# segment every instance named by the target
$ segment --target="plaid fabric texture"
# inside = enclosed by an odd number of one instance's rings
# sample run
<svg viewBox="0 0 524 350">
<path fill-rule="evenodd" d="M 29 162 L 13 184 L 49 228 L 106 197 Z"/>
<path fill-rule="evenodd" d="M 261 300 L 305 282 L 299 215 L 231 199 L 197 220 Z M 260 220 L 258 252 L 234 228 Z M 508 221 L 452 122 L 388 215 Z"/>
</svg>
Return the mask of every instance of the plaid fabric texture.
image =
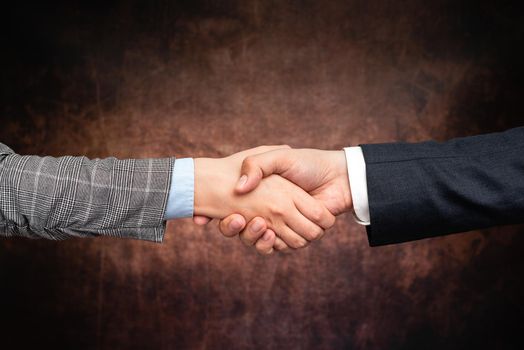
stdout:
<svg viewBox="0 0 524 350">
<path fill-rule="evenodd" d="M 75 237 L 110 236 L 162 242 L 166 224 L 164 218 L 175 158 L 153 159 L 133 159 L 121 160 L 113 158 L 91 160 L 84 157 L 74 157 L 68 156 L 57 158 L 51 157 L 23 156 L 16 154 L 8 147 L 0 143 L 0 235 L 5 237 L 18 236 L 59 240 Z"/>
</svg>

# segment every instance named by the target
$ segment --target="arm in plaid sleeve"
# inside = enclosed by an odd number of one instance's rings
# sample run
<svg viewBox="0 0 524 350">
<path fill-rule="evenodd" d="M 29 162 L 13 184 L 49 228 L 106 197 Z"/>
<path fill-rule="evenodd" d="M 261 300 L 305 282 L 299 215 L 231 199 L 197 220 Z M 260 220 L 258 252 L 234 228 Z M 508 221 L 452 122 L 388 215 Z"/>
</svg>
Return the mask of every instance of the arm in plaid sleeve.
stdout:
<svg viewBox="0 0 524 350">
<path fill-rule="evenodd" d="M 0 143 L 0 236 L 19 236 L 59 240 L 74 237 L 86 237 L 103 235 L 147 240 L 161 242 L 165 231 L 165 215 L 175 158 L 153 159 L 131 159 L 121 160 L 113 158 L 91 160 L 84 157 L 49 157 L 23 156 L 16 154 L 6 146 Z"/>
</svg>

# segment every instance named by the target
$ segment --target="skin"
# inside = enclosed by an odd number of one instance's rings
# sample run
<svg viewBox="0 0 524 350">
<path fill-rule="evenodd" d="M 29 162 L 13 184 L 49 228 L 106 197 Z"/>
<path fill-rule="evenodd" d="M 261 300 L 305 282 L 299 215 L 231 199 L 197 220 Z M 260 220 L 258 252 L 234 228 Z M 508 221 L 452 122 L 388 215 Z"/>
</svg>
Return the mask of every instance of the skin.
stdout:
<svg viewBox="0 0 524 350">
<path fill-rule="evenodd" d="M 323 203 L 333 215 L 338 215 L 351 210 L 352 206 L 351 194 L 347 172 L 347 166 L 344 151 L 327 151 L 311 149 L 291 149 L 282 147 L 263 153 L 250 155 L 242 162 L 241 175 L 235 189 L 238 194 L 244 194 L 249 193 L 259 185 L 262 179 L 273 174 L 277 174 L 289 180 L 302 188 L 315 198 Z M 247 219 L 238 213 L 229 216 L 220 222 L 220 229 L 223 234 L 229 237 L 238 234 L 241 240 L 247 245 L 253 245 L 261 254 L 267 254 L 273 251 L 265 245 L 261 238 L 271 236 L 272 232 L 268 232 L 260 228 L 261 218 Z M 274 250 L 284 251 L 293 248 L 275 236 Z"/>
<path fill-rule="evenodd" d="M 280 176 L 268 176 L 258 183 L 257 188 L 245 194 L 239 194 L 234 190 L 240 173 L 243 160 L 253 154 L 261 153 L 276 148 L 259 148 L 238 153 L 228 157 L 219 159 L 203 158 L 195 158 L 195 216 L 200 217 L 222 219 L 233 213 L 238 213 L 244 219 L 250 221 L 251 229 L 262 233 L 257 236 L 257 242 L 252 242 L 257 248 L 268 252 L 276 246 L 277 239 L 290 247 L 297 249 L 307 246 L 309 242 L 320 237 L 324 234 L 324 230 L 329 228 L 334 224 L 335 218 L 322 202 L 315 199 L 298 186 Z M 228 219 L 228 225 L 240 229 L 242 225 L 234 219 Z"/>
</svg>

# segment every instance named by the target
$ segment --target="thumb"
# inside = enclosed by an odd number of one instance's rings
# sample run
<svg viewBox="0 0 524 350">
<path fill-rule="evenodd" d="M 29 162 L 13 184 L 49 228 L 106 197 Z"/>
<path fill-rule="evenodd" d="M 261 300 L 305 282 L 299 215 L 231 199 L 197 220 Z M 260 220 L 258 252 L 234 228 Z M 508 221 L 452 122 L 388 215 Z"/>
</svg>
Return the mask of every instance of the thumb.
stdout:
<svg viewBox="0 0 524 350">
<path fill-rule="evenodd" d="M 280 149 L 246 157 L 242 163 L 241 172 L 242 175 L 238 181 L 236 188 L 237 193 L 244 194 L 250 192 L 258 186 L 263 177 L 266 177 L 272 174 L 281 174 L 287 170 L 288 170 L 290 164 L 289 157 L 291 150 L 289 149 Z"/>
</svg>

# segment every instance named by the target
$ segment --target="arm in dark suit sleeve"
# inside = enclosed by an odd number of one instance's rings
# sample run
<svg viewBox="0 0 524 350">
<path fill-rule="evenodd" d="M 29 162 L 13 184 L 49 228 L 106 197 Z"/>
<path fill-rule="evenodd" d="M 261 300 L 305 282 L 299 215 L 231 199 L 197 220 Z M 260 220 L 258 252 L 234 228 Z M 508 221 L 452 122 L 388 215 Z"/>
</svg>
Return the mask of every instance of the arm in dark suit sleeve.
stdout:
<svg viewBox="0 0 524 350">
<path fill-rule="evenodd" d="M 503 132 L 455 139 L 446 142 L 400 143 L 362 145 L 366 166 L 371 226 L 367 227 L 369 241 L 371 246 L 402 242 L 452 233 L 461 232 L 498 225 L 524 223 L 524 126 Z"/>
</svg>

